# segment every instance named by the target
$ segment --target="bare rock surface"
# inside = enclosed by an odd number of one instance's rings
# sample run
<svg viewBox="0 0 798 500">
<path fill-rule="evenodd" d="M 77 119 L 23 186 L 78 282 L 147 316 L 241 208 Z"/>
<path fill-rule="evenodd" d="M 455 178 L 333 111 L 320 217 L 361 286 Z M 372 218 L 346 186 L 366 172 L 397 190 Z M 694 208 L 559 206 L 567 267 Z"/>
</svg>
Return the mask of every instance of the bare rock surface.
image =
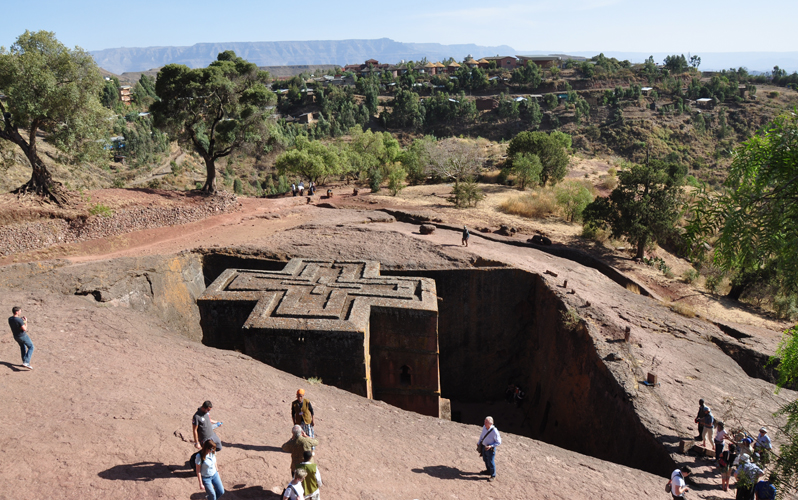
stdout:
<svg viewBox="0 0 798 500">
<path fill-rule="evenodd" d="M 596 373 L 607 373 L 621 389 L 626 406 L 634 411 L 639 423 L 678 462 L 695 467 L 695 498 L 732 498 L 720 491 L 717 470 L 707 461 L 678 453 L 679 442 L 697 434 L 693 421 L 698 399 L 703 397 L 722 421 L 751 430 L 773 423 L 772 412 L 797 394 L 787 389 L 774 396 L 772 383 L 752 375 L 721 344 L 735 344 L 763 356 L 772 354 L 777 334 L 736 326 L 747 338 L 700 319 L 678 315 L 657 301 L 628 291 L 595 270 L 533 249 L 482 238 L 473 232 L 467 249 L 460 246 L 460 232 L 441 229 L 422 237 L 416 225 L 392 220 L 364 210 L 334 210 L 300 206 L 289 198 L 266 205 L 245 200 L 241 213 L 226 214 L 162 231 L 153 229 L 93 242 L 94 248 L 74 244 L 55 247 L 48 257 L 67 257 L 71 260 L 24 263 L 0 274 L 0 283 L 9 306 L 19 301 L 32 322 L 35 371 L 19 371 L 17 345 L 5 337 L 0 395 L 8 402 L 7 421 L 20 423 L 1 439 L 10 467 L 0 469 L 0 482 L 13 485 L 4 494 L 35 498 L 55 494 L 60 498 L 200 498 L 194 490 L 196 481 L 179 468 L 193 450 L 179 436 L 188 439 L 190 415 L 203 399 L 212 399 L 223 426 L 222 440 L 230 444 L 220 455 L 221 474 L 233 498 L 267 498 L 284 487 L 288 459 L 275 449 L 288 438 L 288 404 L 300 381 L 236 353 L 209 349 L 170 332 L 167 318 L 141 312 L 126 291 L 137 292 L 144 302 L 158 293 L 135 277 L 150 264 L 128 260 L 129 272 L 122 282 L 73 263 L 120 256 L 163 255 L 197 247 L 234 249 L 288 257 L 379 260 L 389 269 L 465 269 L 477 263 L 498 263 L 540 275 L 548 289 L 575 314 L 575 332 L 583 332 L 596 352 Z M 309 396 L 319 407 L 320 466 L 332 498 L 501 498 L 522 495 L 529 498 L 645 498 L 663 495 L 661 478 L 511 435 L 498 456 L 500 480 L 489 485 L 474 479 L 482 464 L 472 452 L 479 428 L 414 415 L 328 387 L 314 386 Z M 574 418 L 593 423 L 584 437 L 603 438 L 608 425 L 574 406 Z M 563 401 L 590 395 L 592 380 L 574 377 L 574 390 Z M 657 374 L 659 385 L 651 387 L 641 384 L 649 372 Z M 72 284 L 79 280 L 88 297 L 63 297 L 79 290 Z M 34 252 L 22 260 L 40 260 Z M 260 217 L 279 212 L 280 219 Z M 623 341 L 628 326 L 631 339 Z"/>
<path fill-rule="evenodd" d="M 346 499 L 446 498 L 481 499 L 517 497 L 563 499 L 583 498 L 630 499 L 652 497 L 662 489 L 663 478 L 578 454 L 526 438 L 507 434 L 497 457 L 499 480 L 490 484 L 478 473 L 484 467 L 474 450 L 480 428 L 424 417 L 322 385 L 313 385 L 234 352 L 216 350 L 177 336 L 156 318 L 126 307 L 115 307 L 40 291 L 3 290 L 7 303 L 21 303 L 31 323 L 31 335 L 36 346 L 32 372 L 18 366 L 18 349 L 8 334 L 0 342 L 0 388 L 6 422 L 13 423 L 0 439 L 4 465 L 0 470 L 3 495 L 12 498 L 116 498 L 203 498 L 185 461 L 192 455 L 190 417 L 205 398 L 214 402 L 213 417 L 225 423 L 219 430 L 224 447 L 217 457 L 221 476 L 230 499 L 276 499 L 287 483 L 290 458 L 279 449 L 290 436 L 289 406 L 297 387 L 304 387 L 316 411 L 317 432 L 320 440 L 317 456 L 327 498 Z"/>
</svg>

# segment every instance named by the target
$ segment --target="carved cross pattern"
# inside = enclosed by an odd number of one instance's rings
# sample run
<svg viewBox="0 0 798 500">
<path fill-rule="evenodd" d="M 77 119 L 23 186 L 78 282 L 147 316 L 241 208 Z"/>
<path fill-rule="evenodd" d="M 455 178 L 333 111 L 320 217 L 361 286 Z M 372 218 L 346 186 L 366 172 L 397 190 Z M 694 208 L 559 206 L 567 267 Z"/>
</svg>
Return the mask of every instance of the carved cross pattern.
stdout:
<svg viewBox="0 0 798 500">
<path fill-rule="evenodd" d="M 282 271 L 271 271 L 228 269 L 205 291 L 204 300 L 258 301 L 244 328 L 286 329 L 363 330 L 368 321 L 371 306 L 437 311 L 434 282 L 425 278 L 393 277 L 383 277 L 379 275 L 379 263 L 372 261 L 319 261 L 292 259 Z"/>
</svg>

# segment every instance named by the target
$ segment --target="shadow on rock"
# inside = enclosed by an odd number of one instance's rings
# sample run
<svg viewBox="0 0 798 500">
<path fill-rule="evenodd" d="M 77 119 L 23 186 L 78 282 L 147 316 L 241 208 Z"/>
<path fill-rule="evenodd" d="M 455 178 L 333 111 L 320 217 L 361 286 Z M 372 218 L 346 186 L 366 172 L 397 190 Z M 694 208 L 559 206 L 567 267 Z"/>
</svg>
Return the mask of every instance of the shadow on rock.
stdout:
<svg viewBox="0 0 798 500">
<path fill-rule="evenodd" d="M 261 486 L 252 486 L 246 488 L 226 490 L 223 498 L 238 499 L 276 500 L 280 499 L 281 495 L 265 489 Z M 191 500 L 203 500 L 206 498 L 204 493 L 198 493 L 191 496 Z"/>
<path fill-rule="evenodd" d="M 6 362 L 0 362 L 0 364 L 9 368 L 13 371 L 18 372 L 23 371 L 22 369 L 18 368 L 18 365 Z M 26 370 L 24 371 L 28 371 L 30 370 Z"/>
<path fill-rule="evenodd" d="M 423 473 L 435 478 L 442 479 L 453 479 L 479 481 L 485 481 L 488 477 L 477 472 L 464 472 L 454 467 L 439 465 L 437 466 L 428 466 L 421 468 L 412 469 L 412 472 L 417 473 Z"/>
<path fill-rule="evenodd" d="M 282 452 L 281 447 L 252 445 L 244 444 L 230 443 L 222 441 L 223 448 L 229 447 L 230 448 L 236 448 L 249 451 L 262 451 Z"/>
<path fill-rule="evenodd" d="M 187 471 L 185 466 L 168 466 L 162 463 L 154 462 L 141 462 L 133 464 L 123 464 L 112 467 L 99 473 L 98 476 L 104 479 L 113 480 L 144 481 L 149 481 L 162 478 L 186 478 L 194 475 L 191 471 Z"/>
</svg>

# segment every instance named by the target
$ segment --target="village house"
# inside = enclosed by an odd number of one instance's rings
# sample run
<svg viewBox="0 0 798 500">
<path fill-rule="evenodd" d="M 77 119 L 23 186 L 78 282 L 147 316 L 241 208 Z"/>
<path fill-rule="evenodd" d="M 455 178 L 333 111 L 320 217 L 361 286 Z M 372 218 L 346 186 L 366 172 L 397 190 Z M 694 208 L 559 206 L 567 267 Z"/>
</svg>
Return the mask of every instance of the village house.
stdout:
<svg viewBox="0 0 798 500">
<path fill-rule="evenodd" d="M 119 96 L 120 100 L 126 105 L 131 105 L 132 101 L 132 86 L 119 86 Z"/>
<path fill-rule="evenodd" d="M 494 61 L 496 65 L 496 68 L 510 70 L 514 69 L 518 67 L 518 62 L 516 58 L 512 56 L 498 56 L 493 57 L 488 57 L 484 58 L 490 65 L 490 61 Z"/>
<path fill-rule="evenodd" d="M 527 65 L 528 61 L 530 61 L 534 63 L 540 67 L 545 68 L 556 66 L 560 66 L 562 58 L 560 56 L 548 55 L 533 55 L 527 56 L 521 55 L 517 55 L 518 61 L 519 61 L 518 65 L 523 67 Z"/>
</svg>

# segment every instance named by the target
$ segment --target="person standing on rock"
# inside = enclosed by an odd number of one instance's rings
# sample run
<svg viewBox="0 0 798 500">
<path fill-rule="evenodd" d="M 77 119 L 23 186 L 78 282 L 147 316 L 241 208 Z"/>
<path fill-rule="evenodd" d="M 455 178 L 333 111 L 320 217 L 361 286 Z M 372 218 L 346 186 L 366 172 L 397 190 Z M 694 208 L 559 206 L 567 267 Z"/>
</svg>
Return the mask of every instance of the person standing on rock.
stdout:
<svg viewBox="0 0 798 500">
<path fill-rule="evenodd" d="M 318 445 L 318 440 L 308 437 L 303 431 L 300 425 L 295 425 L 292 429 L 292 438 L 281 446 L 282 450 L 291 454 L 291 475 L 294 476 L 294 473 L 298 466 L 304 459 L 304 452 L 309 451 L 312 453 L 314 447 Z"/>
<path fill-rule="evenodd" d="M 302 482 L 305 496 L 305 500 L 320 500 L 320 494 L 319 487 L 322 486 L 322 482 L 319 470 L 317 464 L 311 462 L 314 454 L 314 451 L 304 451 L 303 456 L 303 462 L 298 465 L 297 470 L 301 470 L 304 469 L 308 474 Z"/>
<path fill-rule="evenodd" d="M 704 412 L 705 407 L 703 399 L 699 399 L 699 407 L 697 415 L 694 422 L 698 425 L 698 434 L 695 438 L 695 440 L 701 440 L 703 433 L 703 426 L 702 419 Z"/>
<path fill-rule="evenodd" d="M 296 400 L 292 402 L 291 409 L 292 423 L 300 426 L 307 437 L 315 438 L 315 434 L 314 427 L 315 423 L 314 418 L 314 411 L 311 402 L 304 397 L 305 393 L 304 389 L 298 389 L 296 395 Z"/>
<path fill-rule="evenodd" d="M 14 339 L 19 345 L 21 351 L 22 365 L 29 369 L 33 369 L 30 363 L 33 351 L 34 351 L 34 346 L 27 332 L 28 326 L 26 317 L 22 315 L 21 308 L 15 305 L 12 309 L 12 315 L 8 320 Z"/>
<path fill-rule="evenodd" d="M 225 492 L 218 471 L 216 460 L 216 444 L 210 439 L 203 443 L 201 451 L 195 455 L 195 465 L 201 491 L 205 491 L 207 500 L 215 500 L 222 496 Z"/>
<path fill-rule="evenodd" d="M 462 232 L 462 245 L 468 247 L 468 242 L 470 235 L 470 234 L 466 226 L 464 225 Z"/>
<path fill-rule="evenodd" d="M 214 430 L 223 423 L 211 419 L 209 413 L 213 406 L 211 401 L 205 401 L 201 407 L 197 409 L 192 419 L 192 430 L 195 448 L 200 449 L 206 441 L 211 440 L 215 443 L 215 451 L 221 451 L 222 444 L 220 439 Z"/>
<path fill-rule="evenodd" d="M 494 420 L 492 416 L 487 416 L 484 421 L 484 426 L 481 432 L 477 448 L 481 450 L 481 455 L 485 464 L 486 470 L 482 472 L 489 475 L 488 482 L 496 481 L 496 472 L 495 459 L 496 449 L 501 443 L 501 438 L 498 430 L 494 425 Z"/>
<path fill-rule="evenodd" d="M 701 445 L 704 447 L 709 449 L 713 442 L 713 438 L 714 418 L 711 412 L 711 408 L 704 406 L 704 414 L 701 419 L 703 427 L 701 437 Z M 714 449 L 714 447 L 710 449 Z"/>
<path fill-rule="evenodd" d="M 743 462 L 741 459 L 741 464 L 733 474 L 737 480 L 736 485 L 736 500 L 753 500 L 754 496 L 754 488 L 760 477 L 765 473 L 757 465 L 749 461 Z"/>
</svg>

